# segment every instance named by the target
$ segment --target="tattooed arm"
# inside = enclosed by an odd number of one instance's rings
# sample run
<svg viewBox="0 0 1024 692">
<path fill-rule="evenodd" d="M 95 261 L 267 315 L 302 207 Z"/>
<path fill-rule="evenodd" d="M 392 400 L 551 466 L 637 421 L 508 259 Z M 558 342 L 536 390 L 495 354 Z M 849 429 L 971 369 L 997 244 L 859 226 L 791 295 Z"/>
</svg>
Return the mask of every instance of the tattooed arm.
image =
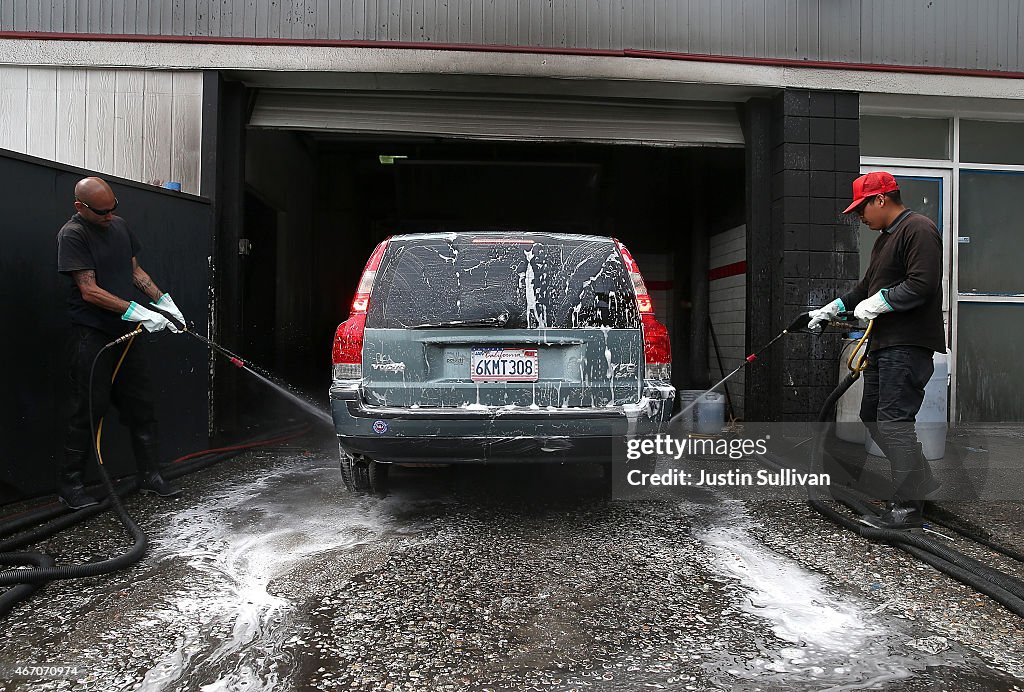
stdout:
<svg viewBox="0 0 1024 692">
<path fill-rule="evenodd" d="M 104 309 L 122 314 L 129 308 L 129 301 L 124 300 L 108 292 L 96 284 L 96 275 L 94 269 L 74 271 L 70 273 L 84 300 L 88 303 Z"/>
<path fill-rule="evenodd" d="M 159 300 L 163 293 L 155 284 L 150 277 L 138 264 L 136 258 L 132 257 L 133 267 L 133 281 L 135 286 L 149 297 L 154 302 Z"/>
</svg>

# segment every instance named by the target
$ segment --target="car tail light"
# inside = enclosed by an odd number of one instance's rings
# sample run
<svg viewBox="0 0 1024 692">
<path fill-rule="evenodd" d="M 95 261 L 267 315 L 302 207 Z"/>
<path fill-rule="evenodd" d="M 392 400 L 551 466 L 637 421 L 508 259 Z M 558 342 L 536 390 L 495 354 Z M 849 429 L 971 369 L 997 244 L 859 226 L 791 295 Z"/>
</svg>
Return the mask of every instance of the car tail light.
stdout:
<svg viewBox="0 0 1024 692">
<path fill-rule="evenodd" d="M 644 338 L 645 362 L 645 379 L 671 381 L 671 348 L 668 330 L 663 324 L 656 320 L 653 314 L 643 314 L 642 319 Z"/>
<path fill-rule="evenodd" d="M 388 243 L 387 238 L 375 248 L 368 261 L 361 276 L 351 308 L 349 319 L 339 325 L 336 331 L 332 351 L 333 373 L 334 379 L 358 379 L 362 377 L 362 350 L 366 316 L 375 277 Z"/>
<path fill-rule="evenodd" d="M 352 314 L 365 314 L 368 308 L 369 300 L 374 280 L 384 253 L 388 244 L 388 240 L 386 239 L 379 244 L 371 255 L 365 267 L 360 279 L 352 305 Z"/>
<path fill-rule="evenodd" d="M 645 379 L 671 380 L 671 346 L 667 328 L 655 318 L 653 303 L 648 293 L 638 266 L 626 247 L 616 238 L 615 242 L 632 282 L 643 327 L 645 359 Z"/>
</svg>

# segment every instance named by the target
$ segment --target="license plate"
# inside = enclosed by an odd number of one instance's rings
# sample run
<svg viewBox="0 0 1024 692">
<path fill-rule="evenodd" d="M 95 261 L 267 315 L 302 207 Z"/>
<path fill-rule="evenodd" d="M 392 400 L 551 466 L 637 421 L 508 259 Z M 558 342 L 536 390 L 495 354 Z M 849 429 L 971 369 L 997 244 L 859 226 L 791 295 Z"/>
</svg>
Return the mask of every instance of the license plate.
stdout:
<svg viewBox="0 0 1024 692">
<path fill-rule="evenodd" d="M 538 380 L 539 370 L 538 349 L 474 347 L 471 354 L 471 380 L 476 381 L 509 381 L 532 382 Z"/>
</svg>

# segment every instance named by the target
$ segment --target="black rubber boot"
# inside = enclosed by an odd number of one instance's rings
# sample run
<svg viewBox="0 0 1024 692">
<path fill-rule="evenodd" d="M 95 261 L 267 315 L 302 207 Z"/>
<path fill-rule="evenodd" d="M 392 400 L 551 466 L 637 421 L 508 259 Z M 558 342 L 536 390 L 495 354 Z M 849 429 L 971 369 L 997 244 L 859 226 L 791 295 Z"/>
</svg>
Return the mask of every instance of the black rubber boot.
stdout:
<svg viewBox="0 0 1024 692">
<path fill-rule="evenodd" d="M 80 509 L 99 504 L 99 500 L 88 493 L 85 489 L 83 483 L 83 474 L 86 462 L 90 455 L 89 452 L 70 449 L 65 449 L 63 463 L 58 473 L 57 486 L 57 493 L 60 500 L 63 504 L 72 509 Z"/>
<path fill-rule="evenodd" d="M 180 488 L 164 479 L 161 474 L 158 459 L 157 445 L 155 441 L 155 436 L 132 433 L 132 444 L 138 468 L 138 481 L 140 494 L 153 494 L 163 497 L 173 497 L 183 493 Z"/>
</svg>

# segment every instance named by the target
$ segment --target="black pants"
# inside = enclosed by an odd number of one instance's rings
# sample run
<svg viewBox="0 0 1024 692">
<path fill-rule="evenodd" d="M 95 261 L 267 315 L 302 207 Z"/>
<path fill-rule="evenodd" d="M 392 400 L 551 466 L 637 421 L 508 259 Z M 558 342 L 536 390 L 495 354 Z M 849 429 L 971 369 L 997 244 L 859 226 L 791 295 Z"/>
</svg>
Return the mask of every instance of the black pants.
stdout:
<svg viewBox="0 0 1024 692">
<path fill-rule="evenodd" d="M 146 361 L 144 339 L 136 337 L 120 366 L 115 382 L 111 382 L 113 371 L 124 350 L 123 345 L 106 350 L 96 364 L 92 380 L 92 403 L 93 425 L 91 429 L 89 417 L 89 384 L 90 370 L 97 353 L 114 338 L 96 329 L 79 325 L 72 325 L 69 347 L 71 416 L 65 446 L 68 450 L 79 451 L 92 450 L 94 445 L 93 431 L 112 403 L 117 407 L 121 422 L 130 429 L 137 457 L 139 445 L 154 448 L 157 442 L 157 429 L 151 383 Z"/>
<path fill-rule="evenodd" d="M 860 416 L 871 436 L 890 462 L 893 482 L 892 499 L 899 502 L 923 499 L 924 495 L 934 489 L 934 479 L 920 447 L 915 428 L 915 418 L 923 403 L 925 386 L 933 373 L 933 353 L 930 349 L 914 346 L 894 346 L 871 352 L 867 368 L 863 373 L 864 387 Z"/>
</svg>

